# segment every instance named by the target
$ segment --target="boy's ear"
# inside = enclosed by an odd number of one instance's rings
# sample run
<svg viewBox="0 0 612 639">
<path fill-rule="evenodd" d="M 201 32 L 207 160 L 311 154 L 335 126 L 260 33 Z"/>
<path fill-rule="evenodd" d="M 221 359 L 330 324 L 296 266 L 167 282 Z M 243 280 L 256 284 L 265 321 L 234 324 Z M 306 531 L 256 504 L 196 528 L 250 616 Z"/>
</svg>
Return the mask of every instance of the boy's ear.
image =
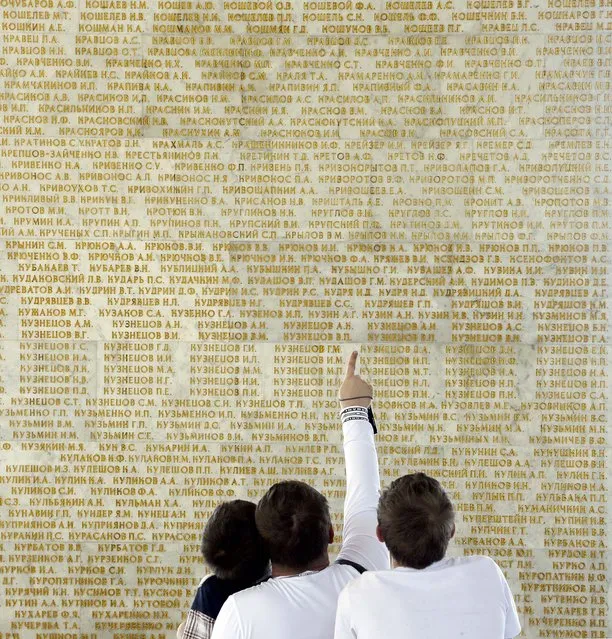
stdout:
<svg viewBox="0 0 612 639">
<path fill-rule="evenodd" d="M 334 540 L 335 533 L 332 525 L 330 525 L 329 532 L 329 544 L 332 544 Z"/>
<path fill-rule="evenodd" d="M 455 524 L 453 524 L 453 527 L 451 533 L 450 538 L 451 540 L 454 536 L 456 531 Z"/>
<path fill-rule="evenodd" d="M 384 539 L 383 534 L 381 530 L 380 525 L 377 525 L 376 528 L 376 536 L 379 541 L 383 543 L 384 543 Z"/>
</svg>

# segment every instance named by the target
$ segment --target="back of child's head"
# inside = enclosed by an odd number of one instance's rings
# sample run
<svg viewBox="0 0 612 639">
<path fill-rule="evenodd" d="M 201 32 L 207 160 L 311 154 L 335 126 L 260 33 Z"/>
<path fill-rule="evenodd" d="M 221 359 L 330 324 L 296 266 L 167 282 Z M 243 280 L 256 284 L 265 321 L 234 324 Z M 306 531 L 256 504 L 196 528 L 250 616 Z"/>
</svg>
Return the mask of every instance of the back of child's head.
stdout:
<svg viewBox="0 0 612 639">
<path fill-rule="evenodd" d="M 255 523 L 255 503 L 239 499 L 222 503 L 214 510 L 203 531 L 201 550 L 205 561 L 218 578 L 226 580 L 254 583 L 267 575 L 269 568 L 269 559 L 264 542 L 257 530 Z"/>
</svg>

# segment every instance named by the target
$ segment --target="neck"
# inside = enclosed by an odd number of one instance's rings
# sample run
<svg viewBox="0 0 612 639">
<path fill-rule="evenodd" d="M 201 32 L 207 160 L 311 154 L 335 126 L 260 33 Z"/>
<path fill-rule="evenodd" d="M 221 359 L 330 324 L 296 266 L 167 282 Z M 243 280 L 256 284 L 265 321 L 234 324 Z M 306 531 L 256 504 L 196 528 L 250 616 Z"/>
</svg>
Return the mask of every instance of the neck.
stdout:
<svg viewBox="0 0 612 639">
<path fill-rule="evenodd" d="M 394 568 L 408 568 L 416 570 L 421 570 L 441 561 L 446 558 L 445 556 L 441 559 L 436 561 L 429 564 L 423 568 L 415 568 L 411 566 L 408 566 L 399 562 L 391 556 L 391 567 Z"/>
<path fill-rule="evenodd" d="M 271 577 L 294 576 L 307 571 L 319 571 L 329 566 L 330 563 L 328 555 L 326 551 L 325 554 L 309 563 L 305 566 L 297 567 L 289 566 L 272 562 Z"/>
</svg>

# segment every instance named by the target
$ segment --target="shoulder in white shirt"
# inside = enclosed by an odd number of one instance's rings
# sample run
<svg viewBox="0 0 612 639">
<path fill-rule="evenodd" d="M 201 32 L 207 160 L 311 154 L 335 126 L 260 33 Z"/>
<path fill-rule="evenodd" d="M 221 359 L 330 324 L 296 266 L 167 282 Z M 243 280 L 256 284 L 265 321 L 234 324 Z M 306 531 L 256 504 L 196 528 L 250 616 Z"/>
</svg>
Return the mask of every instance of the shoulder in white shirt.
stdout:
<svg viewBox="0 0 612 639">
<path fill-rule="evenodd" d="M 319 639 L 332 639 L 337 600 L 343 588 L 360 573 L 348 565 L 333 564 L 324 570 L 295 576 L 274 578 L 260 585 L 238 593 L 229 598 L 223 607 L 215 625 L 213 639 L 219 636 L 237 639 Z"/>
<path fill-rule="evenodd" d="M 520 633 L 521 628 L 512 595 L 502 572 L 492 559 L 481 555 L 457 558 L 446 558 L 423 569 L 403 568 L 367 573 L 352 581 L 344 590 L 339 599 L 334 639 L 466 639 L 511 639 Z"/>
</svg>

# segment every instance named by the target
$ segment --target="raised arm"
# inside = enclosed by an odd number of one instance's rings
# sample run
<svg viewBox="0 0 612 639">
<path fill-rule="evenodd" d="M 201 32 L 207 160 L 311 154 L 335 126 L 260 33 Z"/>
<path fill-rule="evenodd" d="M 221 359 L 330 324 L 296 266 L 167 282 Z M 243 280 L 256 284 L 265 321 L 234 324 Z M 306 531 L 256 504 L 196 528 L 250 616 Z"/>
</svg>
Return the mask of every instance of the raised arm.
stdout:
<svg viewBox="0 0 612 639">
<path fill-rule="evenodd" d="M 368 570 L 373 570 L 389 568 L 390 562 L 387 547 L 376 538 L 377 517 L 376 513 L 380 487 L 378 464 L 372 426 L 369 421 L 367 411 L 372 399 L 372 386 L 355 374 L 358 352 L 354 351 L 349 358 L 346 375 L 339 392 L 343 430 L 346 473 L 346 495 L 344 505 L 344 517 L 343 542 L 338 558 L 356 563 Z"/>
</svg>

